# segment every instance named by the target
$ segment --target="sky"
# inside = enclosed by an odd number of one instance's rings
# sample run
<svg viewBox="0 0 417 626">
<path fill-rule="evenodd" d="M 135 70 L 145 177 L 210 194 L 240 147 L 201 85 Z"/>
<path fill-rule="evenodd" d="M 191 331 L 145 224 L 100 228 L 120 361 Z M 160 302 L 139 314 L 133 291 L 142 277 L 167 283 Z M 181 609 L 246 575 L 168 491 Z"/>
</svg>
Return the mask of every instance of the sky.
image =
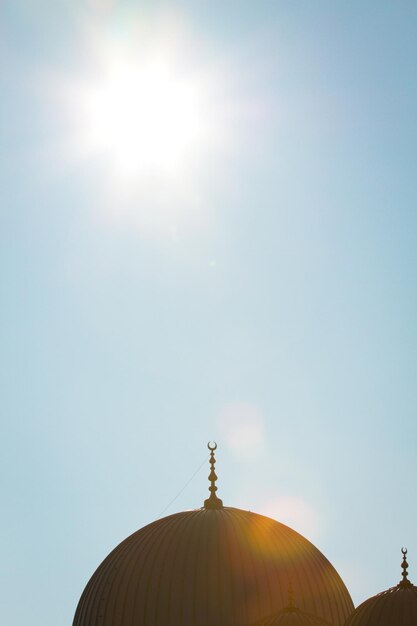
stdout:
<svg viewBox="0 0 417 626">
<path fill-rule="evenodd" d="M 201 506 L 208 493 L 207 440 L 217 440 L 218 493 L 225 504 L 272 516 L 305 535 L 328 557 L 342 576 L 356 604 L 400 581 L 401 546 L 409 548 L 410 580 L 417 581 L 416 422 L 417 144 L 417 5 L 410 1 L 273 1 L 3 0 L 0 4 L 0 367 L 2 423 L 1 616 L 7 625 L 62 626 L 71 623 L 78 599 L 91 574 L 110 550 L 133 531 L 163 515 Z"/>
</svg>

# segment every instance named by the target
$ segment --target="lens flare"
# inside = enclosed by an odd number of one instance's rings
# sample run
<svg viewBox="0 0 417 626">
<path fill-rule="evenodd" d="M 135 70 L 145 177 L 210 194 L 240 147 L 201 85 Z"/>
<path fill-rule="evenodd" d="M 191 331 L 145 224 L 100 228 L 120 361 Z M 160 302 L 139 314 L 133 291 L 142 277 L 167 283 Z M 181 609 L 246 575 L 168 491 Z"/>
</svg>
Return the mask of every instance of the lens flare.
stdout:
<svg viewBox="0 0 417 626">
<path fill-rule="evenodd" d="M 223 407 L 217 418 L 218 427 L 222 437 L 236 456 L 243 459 L 252 459 L 256 458 L 265 451 L 266 445 L 266 437 L 263 417 L 261 411 L 255 406 L 248 403 L 240 402 L 229 404 Z"/>
<path fill-rule="evenodd" d="M 319 522 L 317 513 L 309 503 L 302 498 L 298 497 L 282 497 L 278 498 L 271 498 L 260 505 L 260 512 L 265 515 L 274 519 L 278 520 L 301 533 L 307 537 L 317 537 L 319 533 Z"/>
</svg>

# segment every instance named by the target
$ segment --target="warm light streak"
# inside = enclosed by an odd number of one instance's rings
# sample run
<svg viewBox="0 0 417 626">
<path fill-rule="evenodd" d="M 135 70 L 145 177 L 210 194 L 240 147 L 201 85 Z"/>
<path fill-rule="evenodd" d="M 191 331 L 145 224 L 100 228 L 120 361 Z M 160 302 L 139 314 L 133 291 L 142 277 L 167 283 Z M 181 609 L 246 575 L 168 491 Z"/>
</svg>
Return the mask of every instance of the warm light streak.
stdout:
<svg viewBox="0 0 417 626">
<path fill-rule="evenodd" d="M 259 505 L 259 512 L 271 518 L 279 521 L 296 530 L 308 538 L 316 538 L 319 530 L 319 525 L 317 513 L 308 502 L 299 497 L 291 496 L 283 497 L 273 498 L 264 502 Z"/>
</svg>

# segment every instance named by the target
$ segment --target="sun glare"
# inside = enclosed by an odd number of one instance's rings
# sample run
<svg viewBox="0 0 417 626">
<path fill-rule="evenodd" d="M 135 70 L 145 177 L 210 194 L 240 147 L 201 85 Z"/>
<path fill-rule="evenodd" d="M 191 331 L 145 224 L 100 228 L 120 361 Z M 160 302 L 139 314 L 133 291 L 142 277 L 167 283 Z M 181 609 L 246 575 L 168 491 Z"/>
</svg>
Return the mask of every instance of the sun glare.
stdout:
<svg viewBox="0 0 417 626">
<path fill-rule="evenodd" d="M 179 225 L 202 226 L 208 218 L 206 210 L 207 192 L 213 162 L 221 170 L 220 160 L 231 145 L 229 116 L 231 107 L 230 82 L 225 76 L 226 64 L 219 65 L 208 46 L 181 17 L 163 14 L 153 19 L 133 14 L 117 29 L 85 24 L 87 48 L 83 53 L 85 64 L 70 76 L 49 80 L 48 93 L 56 91 L 66 116 L 66 135 L 62 142 L 62 150 L 67 160 L 82 165 L 86 176 L 91 176 L 95 194 L 99 194 L 98 211 L 103 218 L 123 217 L 141 228 L 176 232 Z"/>
<path fill-rule="evenodd" d="M 101 81 L 81 94 L 87 132 L 87 141 L 93 151 L 106 155 L 121 175 L 173 175 L 186 167 L 207 137 L 208 123 L 208 114 L 201 99 L 201 91 L 197 82 L 189 80 L 167 61 L 151 60 L 146 62 L 133 64 L 126 61 L 115 64 L 108 68 Z"/>
</svg>

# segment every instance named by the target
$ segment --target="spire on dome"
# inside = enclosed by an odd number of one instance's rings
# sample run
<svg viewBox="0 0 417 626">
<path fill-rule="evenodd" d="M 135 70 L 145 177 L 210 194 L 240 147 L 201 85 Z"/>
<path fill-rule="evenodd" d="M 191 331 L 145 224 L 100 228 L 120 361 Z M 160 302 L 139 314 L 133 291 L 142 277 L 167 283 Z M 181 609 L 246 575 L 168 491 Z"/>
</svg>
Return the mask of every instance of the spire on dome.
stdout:
<svg viewBox="0 0 417 626">
<path fill-rule="evenodd" d="M 406 559 L 407 552 L 408 552 L 406 548 L 402 548 L 401 551 L 403 555 L 402 566 L 402 579 L 399 584 L 400 587 L 403 588 L 412 586 L 412 584 L 408 579 L 408 574 L 407 569 L 409 565 Z"/>
<path fill-rule="evenodd" d="M 222 508 L 223 506 L 222 500 L 218 498 L 216 494 L 217 488 L 216 484 L 217 478 L 215 471 L 215 465 L 216 461 L 215 457 L 214 452 L 217 448 L 216 442 L 208 442 L 207 446 L 210 451 L 210 473 L 208 477 L 210 484 L 209 490 L 210 494 L 209 498 L 204 501 L 204 508 L 209 509 L 213 509 Z"/>
<path fill-rule="evenodd" d="M 296 605 L 294 596 L 294 592 L 291 579 L 289 579 L 288 588 L 288 602 L 286 608 L 286 610 L 292 611 L 296 609 Z"/>
</svg>

